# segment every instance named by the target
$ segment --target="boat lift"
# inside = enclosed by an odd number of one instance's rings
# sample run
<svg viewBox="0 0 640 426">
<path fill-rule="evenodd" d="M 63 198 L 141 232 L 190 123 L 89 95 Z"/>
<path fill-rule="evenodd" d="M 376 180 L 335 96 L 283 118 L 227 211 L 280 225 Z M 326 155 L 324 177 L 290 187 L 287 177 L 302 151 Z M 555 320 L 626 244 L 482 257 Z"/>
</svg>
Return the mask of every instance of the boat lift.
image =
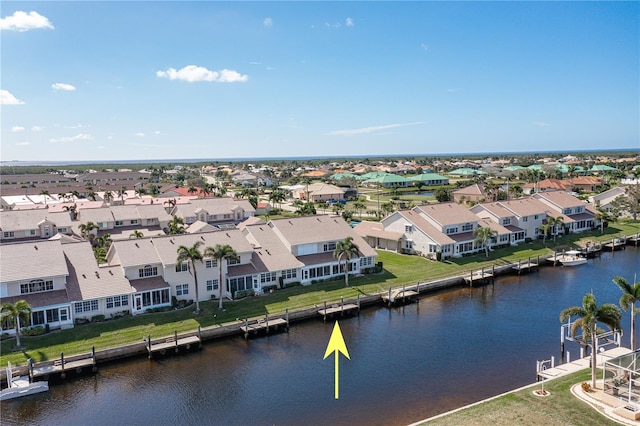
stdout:
<svg viewBox="0 0 640 426">
<path fill-rule="evenodd" d="M 569 318 L 566 324 L 561 325 L 561 351 L 563 358 L 565 351 L 565 341 L 571 341 L 580 343 L 583 342 L 587 343 L 587 346 L 590 346 L 590 342 L 583 339 L 583 335 L 572 336 L 571 331 L 572 325 L 571 318 Z M 622 331 L 607 331 L 596 336 L 598 348 L 603 348 L 606 346 L 612 345 L 621 346 Z M 580 358 L 584 358 L 584 345 L 581 344 L 580 351 Z"/>
</svg>

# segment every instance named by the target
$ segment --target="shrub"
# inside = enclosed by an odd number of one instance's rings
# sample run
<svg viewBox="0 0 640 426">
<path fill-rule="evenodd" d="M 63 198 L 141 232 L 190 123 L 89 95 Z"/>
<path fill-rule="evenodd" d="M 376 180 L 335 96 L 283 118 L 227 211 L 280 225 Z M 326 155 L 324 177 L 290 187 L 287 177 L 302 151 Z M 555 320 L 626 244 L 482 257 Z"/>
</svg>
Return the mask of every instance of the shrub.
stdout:
<svg viewBox="0 0 640 426">
<path fill-rule="evenodd" d="M 299 286 L 301 286 L 301 283 L 299 282 L 291 282 L 284 285 L 284 288 L 289 288 Z"/>
<path fill-rule="evenodd" d="M 105 320 L 105 316 L 103 315 L 96 315 L 91 318 L 91 322 L 100 322 Z"/>
<path fill-rule="evenodd" d="M 32 328 L 28 329 L 27 328 L 23 329 L 21 333 L 26 336 L 37 336 L 41 335 L 45 333 L 45 328 L 41 326 L 37 326 Z"/>
<path fill-rule="evenodd" d="M 90 320 L 86 318 L 75 318 L 75 324 L 77 325 L 86 324 L 90 322 Z"/>
<path fill-rule="evenodd" d="M 581 386 L 583 391 L 586 392 L 591 392 L 591 385 L 587 382 L 582 382 Z"/>
</svg>

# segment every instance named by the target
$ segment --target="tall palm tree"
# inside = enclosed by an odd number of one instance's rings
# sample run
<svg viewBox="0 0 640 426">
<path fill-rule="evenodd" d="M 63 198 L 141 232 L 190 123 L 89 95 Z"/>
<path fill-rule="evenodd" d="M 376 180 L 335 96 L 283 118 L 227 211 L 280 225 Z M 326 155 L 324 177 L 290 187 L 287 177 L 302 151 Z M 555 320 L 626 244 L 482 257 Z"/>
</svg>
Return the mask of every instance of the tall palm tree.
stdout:
<svg viewBox="0 0 640 426">
<path fill-rule="evenodd" d="M 348 287 L 348 267 L 350 260 L 354 257 L 358 256 L 359 252 L 359 247 L 354 243 L 352 237 L 346 237 L 345 239 L 336 243 L 336 247 L 334 251 L 334 256 L 338 261 L 339 265 L 343 257 L 345 261 L 343 267 L 345 278 L 345 286 Z"/>
<path fill-rule="evenodd" d="M 201 313 L 199 301 L 199 291 L 196 262 L 202 262 L 203 258 L 203 253 L 200 251 L 199 247 L 203 244 L 202 241 L 197 241 L 190 247 L 180 245 L 177 250 L 178 255 L 176 260 L 176 264 L 182 264 L 182 262 L 187 261 L 189 271 L 193 273 L 195 286 L 195 293 L 196 309 L 194 313 Z"/>
<path fill-rule="evenodd" d="M 489 257 L 489 252 L 491 243 L 493 239 L 497 236 L 497 232 L 488 227 L 479 227 L 474 230 L 474 243 L 481 243 L 485 249 L 486 257 Z"/>
<path fill-rule="evenodd" d="M 239 258 L 237 253 L 230 245 L 226 244 L 223 245 L 217 244 L 213 247 L 207 247 L 205 250 L 204 256 L 213 258 L 217 261 L 219 272 L 219 280 L 218 284 L 219 288 L 219 304 L 218 309 L 223 310 L 223 268 L 222 261 L 225 260 L 228 265 L 229 260 L 238 260 Z"/>
<path fill-rule="evenodd" d="M 138 230 L 134 230 L 129 236 L 129 238 L 134 238 L 139 239 L 137 238 L 141 238 L 145 235 L 140 231 Z"/>
<path fill-rule="evenodd" d="M 88 222 L 80 224 L 79 228 L 81 232 L 81 236 L 84 238 L 93 239 L 94 235 L 93 236 L 92 231 L 98 228 L 96 224 L 91 221 L 88 221 Z"/>
<path fill-rule="evenodd" d="M 600 206 L 599 201 L 596 205 L 597 212 L 594 217 L 594 219 L 597 223 L 599 221 L 601 233 L 601 235 L 604 231 L 604 227 L 605 223 L 611 222 L 613 221 L 613 217 L 606 211 L 600 208 Z"/>
<path fill-rule="evenodd" d="M 596 388 L 596 359 L 598 339 L 596 335 L 603 330 L 598 330 L 597 323 L 601 322 L 612 330 L 620 330 L 621 311 L 615 304 L 605 304 L 597 306 L 596 297 L 591 293 L 587 293 L 583 299 L 582 306 L 575 306 L 564 309 L 560 314 L 560 321 L 564 322 L 574 316 L 580 317 L 572 324 L 571 331 L 572 336 L 575 336 L 578 329 L 581 329 L 585 340 L 589 339 L 591 343 L 592 388 Z"/>
<path fill-rule="evenodd" d="M 108 190 L 107 190 L 105 192 L 104 190 L 103 200 L 110 205 L 114 198 L 114 195 L 112 191 Z"/>
<path fill-rule="evenodd" d="M 19 320 L 23 319 L 27 324 L 32 308 L 25 300 L 21 299 L 12 304 L 12 303 L 3 303 L 0 309 L 0 316 L 3 320 L 6 319 L 15 326 L 16 340 L 16 348 L 22 348 L 20 340 L 20 328 L 21 324 Z"/>
<path fill-rule="evenodd" d="M 48 190 L 41 190 L 39 194 L 44 196 L 45 205 L 48 205 L 48 202 L 47 197 L 50 197 L 50 194 Z"/>
<path fill-rule="evenodd" d="M 287 197 L 285 191 L 279 188 L 277 188 L 272 191 L 269 196 L 269 201 L 273 202 L 273 203 L 278 205 L 280 210 L 282 209 L 282 202 L 286 200 Z"/>
<path fill-rule="evenodd" d="M 168 232 L 170 235 L 183 234 L 185 233 L 184 221 L 181 217 L 177 216 L 173 216 L 171 221 L 169 222 L 168 227 L 169 232 Z"/>
<path fill-rule="evenodd" d="M 621 307 L 625 312 L 631 308 L 631 332 L 630 349 L 634 352 L 636 347 L 635 330 L 635 316 L 638 310 L 635 306 L 640 299 L 640 281 L 639 281 L 632 285 L 627 280 L 620 276 L 613 277 L 613 282 L 620 288 L 623 293 L 619 301 Z"/>
<path fill-rule="evenodd" d="M 77 205 L 75 204 L 74 204 L 70 206 L 63 206 L 63 210 L 68 211 L 72 220 L 76 220 L 78 211 L 77 209 Z"/>
<path fill-rule="evenodd" d="M 545 223 L 547 224 L 542 224 L 539 228 L 539 232 L 541 232 L 543 236 L 543 243 L 546 247 L 546 239 L 551 229 L 551 227 L 549 223 Z"/>
<path fill-rule="evenodd" d="M 562 216 L 555 217 L 555 218 L 551 216 L 548 216 L 547 221 L 553 231 L 553 238 L 554 242 L 556 241 L 556 237 L 558 233 L 558 228 L 563 226 L 564 225 L 564 221 L 562 217 Z"/>
<path fill-rule="evenodd" d="M 127 190 L 128 189 L 124 186 L 122 186 L 117 192 L 118 197 L 121 199 L 122 204 L 124 204 L 124 198 L 126 194 Z"/>
<path fill-rule="evenodd" d="M 367 208 L 365 201 L 365 199 L 361 198 L 357 200 L 356 200 L 353 205 L 356 210 L 357 210 L 359 214 L 359 217 L 362 221 L 362 214 L 363 210 L 366 210 Z"/>
</svg>

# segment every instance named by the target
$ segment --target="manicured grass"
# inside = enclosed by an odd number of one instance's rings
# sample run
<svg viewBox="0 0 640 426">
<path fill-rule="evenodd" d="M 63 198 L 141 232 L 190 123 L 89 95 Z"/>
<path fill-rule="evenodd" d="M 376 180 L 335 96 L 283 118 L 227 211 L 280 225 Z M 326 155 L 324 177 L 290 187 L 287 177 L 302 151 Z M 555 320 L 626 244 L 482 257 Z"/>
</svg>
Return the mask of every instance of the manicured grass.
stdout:
<svg viewBox="0 0 640 426">
<path fill-rule="evenodd" d="M 545 390 L 549 391 L 551 395 L 544 397 L 532 395 L 533 390 L 539 389 L 540 386 L 525 389 L 507 394 L 500 397 L 439 418 L 422 424 L 431 426 L 444 425 L 465 425 L 469 426 L 490 425 L 496 426 L 505 425 L 604 425 L 616 425 L 619 424 L 602 415 L 592 407 L 577 398 L 571 393 L 570 388 L 575 384 L 590 380 L 590 371 L 586 369 L 545 383 Z"/>
<path fill-rule="evenodd" d="M 101 349 L 142 341 L 143 337 L 149 335 L 154 338 L 172 335 L 174 331 L 182 332 L 193 331 L 199 326 L 204 327 L 233 321 L 264 316 L 267 312 L 271 314 L 284 313 L 286 309 L 293 310 L 339 301 L 343 296 L 345 300 L 354 300 L 357 296 L 384 292 L 390 287 L 399 287 L 467 273 L 472 270 L 503 265 L 507 262 L 548 257 L 552 252 L 552 248 L 561 247 L 569 248 L 590 240 L 608 241 L 615 236 L 636 234 L 640 229 L 640 223 L 615 224 L 609 226 L 602 235 L 599 230 L 588 233 L 559 237 L 555 242 L 547 240 L 546 247 L 540 240 L 514 247 L 499 248 L 491 252 L 488 258 L 482 253 L 467 257 L 440 262 L 430 261 L 424 258 L 381 251 L 377 260 L 383 262 L 385 271 L 380 274 L 374 274 L 349 278 L 350 287 L 345 287 L 343 278 L 335 280 L 278 290 L 271 294 L 224 303 L 225 311 L 218 311 L 218 301 L 201 302 L 202 314 L 196 315 L 192 314 L 193 306 L 180 310 L 134 316 L 92 324 L 80 325 L 68 330 L 57 330 L 45 335 L 34 337 L 22 336 L 22 343 L 27 348 L 23 351 L 13 351 L 15 339 L 6 339 L 0 343 L 0 366 L 5 366 L 9 360 L 14 365 L 25 364 L 30 357 L 37 361 L 58 358 L 61 351 L 67 355 L 89 352 L 92 346 Z"/>
</svg>

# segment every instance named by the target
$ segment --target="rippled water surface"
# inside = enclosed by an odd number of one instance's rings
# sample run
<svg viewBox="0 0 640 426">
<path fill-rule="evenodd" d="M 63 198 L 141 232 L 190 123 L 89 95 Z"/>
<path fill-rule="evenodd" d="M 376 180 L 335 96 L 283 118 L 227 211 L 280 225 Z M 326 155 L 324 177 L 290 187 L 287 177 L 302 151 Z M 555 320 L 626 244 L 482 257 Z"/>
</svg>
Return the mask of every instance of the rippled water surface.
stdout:
<svg viewBox="0 0 640 426">
<path fill-rule="evenodd" d="M 606 254 L 580 267 L 547 267 L 528 275 L 499 278 L 494 284 L 478 288 L 460 288 L 422 298 L 419 303 L 396 309 L 374 308 L 364 310 L 359 317 L 341 320 L 340 325 L 352 359 L 340 358 L 340 400 L 334 400 L 334 361 L 323 357 L 334 324 L 315 320 L 294 324 L 288 333 L 248 341 L 238 338 L 206 343 L 201 352 L 155 361 L 144 358 L 102 366 L 97 375 L 75 379 L 64 384 L 51 386 L 50 393 L 1 404 L 2 424 L 126 425 L 173 424 L 270 425 L 407 424 L 535 381 L 536 360 L 560 355 L 560 331 L 559 312 L 568 306 L 580 304 L 584 294 L 593 290 L 599 303 L 617 303 L 621 292 L 610 280 L 616 275 L 623 275 L 631 282 L 634 273 L 640 273 L 640 250 L 630 247 L 625 251 Z M 622 320 L 626 332 L 630 321 L 628 312 Z M 566 348 L 576 357 L 579 347 L 570 345 Z M 629 337 L 627 332 L 622 343 L 628 345 Z"/>
</svg>

